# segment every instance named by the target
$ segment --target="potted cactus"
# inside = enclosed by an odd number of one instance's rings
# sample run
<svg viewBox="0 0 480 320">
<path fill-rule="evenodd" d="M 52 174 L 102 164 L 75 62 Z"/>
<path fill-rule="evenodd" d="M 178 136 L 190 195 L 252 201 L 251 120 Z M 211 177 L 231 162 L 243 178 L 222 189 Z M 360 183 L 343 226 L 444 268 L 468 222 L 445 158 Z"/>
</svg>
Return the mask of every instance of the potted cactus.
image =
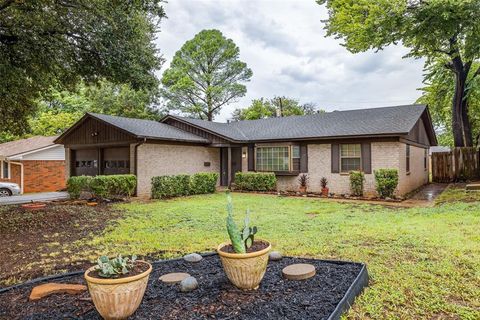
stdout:
<svg viewBox="0 0 480 320">
<path fill-rule="evenodd" d="M 97 265 L 90 268 L 84 274 L 92 300 L 97 310 L 104 319 L 125 319 L 134 313 L 139 306 L 142 300 L 152 268 L 148 262 L 137 260 L 135 255 L 130 259 L 120 255 L 113 259 L 103 256 L 97 260 Z"/>
<path fill-rule="evenodd" d="M 300 192 L 304 194 L 307 190 L 308 180 L 308 176 L 305 174 L 301 174 L 298 180 L 300 185 L 299 190 Z"/>
<path fill-rule="evenodd" d="M 217 250 L 224 270 L 229 280 L 239 289 L 248 290 L 257 289 L 265 273 L 268 262 L 268 256 L 271 246 L 269 242 L 263 240 L 253 239 L 257 231 L 257 227 L 250 227 L 250 213 L 247 209 L 243 227 L 240 231 L 233 218 L 233 208 L 231 196 L 227 194 L 228 201 L 227 208 L 227 231 L 231 242 L 223 243 L 218 246 Z"/>
<path fill-rule="evenodd" d="M 327 197 L 329 194 L 329 188 L 327 187 L 328 181 L 326 178 L 327 177 L 322 177 L 320 181 L 321 185 L 321 191 L 323 196 Z"/>
</svg>

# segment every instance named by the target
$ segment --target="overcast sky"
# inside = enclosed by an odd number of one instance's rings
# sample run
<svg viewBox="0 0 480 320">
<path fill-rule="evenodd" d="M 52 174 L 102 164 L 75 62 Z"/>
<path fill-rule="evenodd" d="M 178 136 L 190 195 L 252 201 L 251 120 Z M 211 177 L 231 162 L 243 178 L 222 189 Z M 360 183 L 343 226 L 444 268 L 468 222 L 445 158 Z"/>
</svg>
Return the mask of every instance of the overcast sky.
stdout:
<svg viewBox="0 0 480 320">
<path fill-rule="evenodd" d="M 216 121 L 226 121 L 236 107 L 247 107 L 252 99 L 263 97 L 269 98 L 280 95 L 299 99 L 302 103 L 313 102 L 320 108 L 330 111 L 396 105 L 412 103 L 421 95 L 417 88 L 421 87 L 423 60 L 401 59 L 407 50 L 400 46 L 390 47 L 378 53 L 372 52 L 353 54 L 340 45 L 340 41 L 325 37 L 324 24 L 320 21 L 327 18 L 326 9 L 312 0 L 218 0 L 170 0 L 165 6 L 168 19 L 163 20 L 157 43 L 166 61 L 159 75 L 168 67 L 175 52 L 188 40 L 204 29 L 218 29 L 228 38 L 232 39 L 240 49 L 240 58 L 254 71 L 251 81 L 247 83 L 247 95 L 238 101 L 223 108 Z"/>
</svg>

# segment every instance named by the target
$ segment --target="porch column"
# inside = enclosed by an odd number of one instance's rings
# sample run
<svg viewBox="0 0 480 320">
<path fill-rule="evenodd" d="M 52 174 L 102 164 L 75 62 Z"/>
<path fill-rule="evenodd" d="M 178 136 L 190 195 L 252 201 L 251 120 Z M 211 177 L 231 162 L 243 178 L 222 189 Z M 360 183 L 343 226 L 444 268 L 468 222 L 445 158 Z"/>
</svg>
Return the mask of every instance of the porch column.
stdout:
<svg viewBox="0 0 480 320">
<path fill-rule="evenodd" d="M 231 147 L 228 147 L 227 158 L 227 168 L 228 184 L 226 184 L 230 187 L 231 182 L 232 170 L 231 162 L 232 156 Z"/>
</svg>

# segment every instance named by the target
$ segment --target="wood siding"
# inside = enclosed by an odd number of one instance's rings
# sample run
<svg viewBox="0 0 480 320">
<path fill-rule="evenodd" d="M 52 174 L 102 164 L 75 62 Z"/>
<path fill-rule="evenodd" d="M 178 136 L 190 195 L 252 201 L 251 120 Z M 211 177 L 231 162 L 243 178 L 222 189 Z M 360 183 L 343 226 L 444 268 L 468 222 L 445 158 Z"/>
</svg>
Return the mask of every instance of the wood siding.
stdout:
<svg viewBox="0 0 480 320">
<path fill-rule="evenodd" d="M 167 124 L 175 127 L 182 130 L 196 135 L 205 138 L 209 140 L 211 144 L 230 144 L 230 141 L 229 141 L 218 136 L 210 133 L 204 130 L 198 128 L 189 124 L 179 121 L 175 119 L 170 118 L 165 121 L 166 125 Z"/>
<path fill-rule="evenodd" d="M 414 142 L 423 146 L 429 146 L 431 145 L 429 137 L 423 121 L 422 118 L 420 118 L 409 133 L 405 138 L 405 139 L 409 141 Z"/>
</svg>

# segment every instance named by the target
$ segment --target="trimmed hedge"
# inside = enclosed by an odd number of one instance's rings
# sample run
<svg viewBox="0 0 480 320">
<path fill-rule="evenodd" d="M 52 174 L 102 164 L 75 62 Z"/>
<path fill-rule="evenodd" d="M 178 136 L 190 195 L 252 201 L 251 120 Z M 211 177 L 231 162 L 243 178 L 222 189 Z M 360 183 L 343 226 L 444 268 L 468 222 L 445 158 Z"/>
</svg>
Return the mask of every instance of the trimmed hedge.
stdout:
<svg viewBox="0 0 480 320">
<path fill-rule="evenodd" d="M 67 190 L 72 199 L 78 199 L 81 192 L 91 192 L 96 197 L 103 199 L 109 199 L 119 197 L 129 197 L 134 194 L 137 183 L 136 175 L 125 174 L 127 175 L 102 175 L 93 177 L 89 176 L 82 176 L 70 177 L 67 182 Z"/>
<path fill-rule="evenodd" d="M 363 172 L 359 171 L 350 171 L 349 175 L 350 179 L 350 186 L 351 194 L 354 196 L 363 196 L 364 184 L 365 179 L 364 174 Z"/>
<path fill-rule="evenodd" d="M 152 186 L 151 197 L 154 199 L 161 199 L 182 196 L 197 194 L 215 193 L 216 186 L 219 175 L 216 173 L 197 173 L 191 176 L 187 175 L 158 176 L 152 178 Z"/>
<path fill-rule="evenodd" d="M 254 172 L 237 172 L 235 175 L 235 188 L 239 190 L 252 191 L 272 191 L 276 190 L 276 184 L 277 180 L 274 173 Z"/>
<path fill-rule="evenodd" d="M 377 169 L 374 173 L 376 184 L 376 190 L 378 194 L 381 198 L 393 198 L 396 187 L 397 189 L 399 177 L 397 169 Z"/>
</svg>

